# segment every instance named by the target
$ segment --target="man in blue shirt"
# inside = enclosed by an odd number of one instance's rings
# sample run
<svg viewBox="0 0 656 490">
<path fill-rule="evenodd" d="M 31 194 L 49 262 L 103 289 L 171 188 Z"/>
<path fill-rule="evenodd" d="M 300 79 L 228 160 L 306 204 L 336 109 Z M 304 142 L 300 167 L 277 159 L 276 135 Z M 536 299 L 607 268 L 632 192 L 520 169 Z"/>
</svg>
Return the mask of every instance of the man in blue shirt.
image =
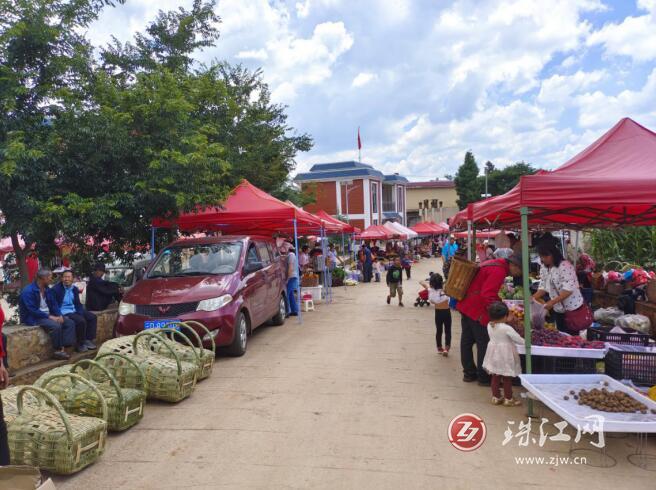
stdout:
<svg viewBox="0 0 656 490">
<path fill-rule="evenodd" d="M 77 340 L 77 352 L 84 352 L 97 349 L 94 341 L 96 336 L 97 326 L 97 319 L 96 315 L 86 310 L 80 301 L 80 293 L 78 288 L 73 284 L 74 278 L 73 272 L 70 270 L 63 272 L 61 282 L 53 287 L 53 291 L 58 305 L 63 316 L 73 321 L 75 325 Z"/>
<path fill-rule="evenodd" d="M 286 286 L 287 292 L 287 316 L 298 316 L 298 299 L 295 299 L 295 292 L 297 293 L 299 282 L 299 272 L 298 261 L 296 256 L 294 247 L 292 246 L 288 248 L 287 259 L 287 282 Z"/>
<path fill-rule="evenodd" d="M 19 310 L 21 322 L 26 325 L 38 325 L 44 328 L 50 335 L 54 352 L 54 358 L 58 360 L 67 360 L 71 357 L 63 348 L 73 346 L 75 339 L 75 323 L 62 315 L 52 290 L 49 286 L 52 280 L 52 272 L 47 269 L 41 269 L 37 272 L 35 281 L 22 290 L 19 300 Z"/>
<path fill-rule="evenodd" d="M 443 266 L 443 271 L 445 279 L 449 277 L 448 276 L 452 258 L 453 258 L 458 250 L 458 246 L 456 242 L 454 237 L 450 237 L 447 243 L 446 242 L 442 248 Z"/>
</svg>

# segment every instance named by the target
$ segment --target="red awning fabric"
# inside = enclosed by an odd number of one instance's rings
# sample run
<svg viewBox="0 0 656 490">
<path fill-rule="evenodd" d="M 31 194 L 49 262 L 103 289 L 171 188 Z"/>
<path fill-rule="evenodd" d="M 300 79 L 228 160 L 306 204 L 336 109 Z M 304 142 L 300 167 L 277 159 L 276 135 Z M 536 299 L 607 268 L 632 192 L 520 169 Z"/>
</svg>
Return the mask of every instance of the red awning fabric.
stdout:
<svg viewBox="0 0 656 490">
<path fill-rule="evenodd" d="M 152 221 L 153 226 L 168 228 L 176 225 L 181 231 L 210 230 L 219 230 L 225 234 L 283 232 L 293 233 L 293 221 L 297 220 L 297 229 L 299 233 L 317 232 L 323 224 L 320 219 L 305 211 L 292 205 L 281 201 L 249 183 L 244 179 L 230 194 L 221 206 L 200 207 L 196 212 L 184 213 L 174 220 L 165 219 L 156 219 Z"/>
<path fill-rule="evenodd" d="M 520 207 L 530 207 L 529 223 L 535 226 L 608 227 L 623 225 L 656 225 L 656 133 L 625 117 L 595 142 L 553 172 L 542 171 L 530 176 L 522 177 L 519 184 L 506 194 L 475 203 L 469 209 L 459 213 L 452 221 L 461 228 L 467 220 L 469 211 L 472 222 L 508 226 L 518 226 L 520 222 Z"/>
<path fill-rule="evenodd" d="M 476 239 L 485 239 L 494 238 L 502 232 L 501 230 L 496 230 L 480 231 L 476 230 Z M 467 238 L 467 232 L 457 232 L 452 235 L 457 238 Z"/>
<path fill-rule="evenodd" d="M 340 232 L 346 233 L 350 233 L 359 232 L 360 230 L 347 223 L 345 223 L 335 218 L 323 210 L 319 210 L 318 212 L 314 213 L 314 215 L 323 220 L 329 223 L 331 223 L 340 227 Z"/>
<path fill-rule="evenodd" d="M 371 240 L 387 240 L 395 238 L 404 239 L 400 236 L 393 233 L 388 229 L 381 225 L 371 225 L 358 235 L 356 235 L 356 239 Z"/>
<path fill-rule="evenodd" d="M 449 226 L 445 223 L 441 223 L 437 224 L 432 222 L 421 222 L 409 228 L 421 235 L 427 235 L 444 234 L 449 232 Z"/>
</svg>

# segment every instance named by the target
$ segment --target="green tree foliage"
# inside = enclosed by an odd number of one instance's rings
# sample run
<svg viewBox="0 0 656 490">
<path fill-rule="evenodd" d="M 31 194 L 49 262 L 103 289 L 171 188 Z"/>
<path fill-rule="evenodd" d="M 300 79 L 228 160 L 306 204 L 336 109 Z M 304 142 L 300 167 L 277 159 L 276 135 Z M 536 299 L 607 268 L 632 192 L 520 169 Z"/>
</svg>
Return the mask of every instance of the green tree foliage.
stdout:
<svg viewBox="0 0 656 490">
<path fill-rule="evenodd" d="M 458 195 L 457 204 L 462 211 L 469 203 L 475 202 L 481 199 L 481 180 L 478 178 L 479 168 L 472 151 L 467 151 L 464 160 L 463 164 L 459 167 L 454 179 L 455 183 L 456 191 Z"/>
<path fill-rule="evenodd" d="M 537 171 L 531 165 L 524 162 L 520 162 L 507 166 L 502 169 L 497 169 L 491 162 L 487 162 L 486 167 L 488 171 L 488 193 L 494 196 L 506 193 L 518 184 L 521 176 L 535 173 Z"/>
<path fill-rule="evenodd" d="M 309 150 L 312 140 L 306 135 L 294 135 L 286 123 L 285 108 L 271 103 L 269 91 L 260 74 L 217 62 L 208 67 L 194 65 L 193 52 L 213 44 L 219 37 L 214 1 L 195 0 L 191 9 L 163 12 L 131 43 L 121 44 L 116 40 L 102 52 L 98 63 L 82 32 L 111 1 L 89 0 L 0 0 L 0 11 L 8 14 L 0 19 L 0 167 L 0 207 L 6 220 L 2 229 L 17 240 L 19 234 L 26 238 L 26 248 L 35 242 L 43 246 L 41 258 L 53 253 L 53 240 L 59 235 L 82 246 L 92 236 L 97 243 L 108 237 L 116 254 L 148 244 L 149 224 L 153 217 L 190 210 L 201 204 L 216 204 L 241 177 L 248 177 L 255 185 L 295 197 L 285 186 L 297 152 Z M 25 273 L 23 250 L 16 255 Z"/>
</svg>

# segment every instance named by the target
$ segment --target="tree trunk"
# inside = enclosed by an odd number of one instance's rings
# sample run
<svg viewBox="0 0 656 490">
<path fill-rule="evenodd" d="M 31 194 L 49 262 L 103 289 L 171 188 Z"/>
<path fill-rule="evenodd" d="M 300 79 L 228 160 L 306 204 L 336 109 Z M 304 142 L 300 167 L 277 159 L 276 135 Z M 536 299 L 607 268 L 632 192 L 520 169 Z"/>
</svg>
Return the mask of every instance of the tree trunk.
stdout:
<svg viewBox="0 0 656 490">
<path fill-rule="evenodd" d="M 16 260 L 19 270 L 20 276 L 21 290 L 29 284 L 29 274 L 26 261 L 27 256 L 31 247 L 31 243 L 25 243 L 25 248 L 21 248 L 19 240 L 18 233 L 15 232 L 11 234 L 11 240 L 15 255 L 16 255 Z"/>
</svg>

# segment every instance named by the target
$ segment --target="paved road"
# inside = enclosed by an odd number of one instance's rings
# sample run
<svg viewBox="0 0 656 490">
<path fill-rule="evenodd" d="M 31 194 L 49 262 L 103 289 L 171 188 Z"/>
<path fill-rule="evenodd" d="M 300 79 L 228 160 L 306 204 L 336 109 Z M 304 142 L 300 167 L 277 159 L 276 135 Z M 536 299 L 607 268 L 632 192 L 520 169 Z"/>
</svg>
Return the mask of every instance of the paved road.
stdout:
<svg viewBox="0 0 656 490">
<path fill-rule="evenodd" d="M 531 486 L 549 488 L 655 488 L 653 474 L 627 464 L 625 457 L 634 441 L 628 438 L 609 441 L 609 453 L 619 460 L 615 469 L 599 469 L 583 466 L 517 465 L 514 456 L 567 456 L 569 443 L 547 442 L 545 447 L 519 448 L 516 440 L 502 448 L 506 420 L 524 420 L 525 408 L 491 407 L 487 388 L 462 383 L 458 352 L 446 359 L 435 355 L 432 311 L 411 306 L 419 287 L 414 279 L 406 283 L 406 308 L 385 305 L 385 285 L 371 284 L 336 291 L 333 305 L 319 305 L 316 312 L 309 313 L 302 326 L 290 321 L 283 327 L 263 327 L 252 336 L 245 358 L 218 360 L 213 377 L 200 383 L 191 398 L 176 405 L 149 403 L 143 422 L 126 433 L 111 436 L 103 459 L 76 476 L 55 479 L 61 489 L 286 488 L 410 489 L 415 488 L 517 488 Z M 451 417 L 464 412 L 473 412 L 484 417 L 489 431 L 484 446 L 472 453 L 459 452 L 448 443 L 446 432 Z M 434 261 L 425 261 L 415 268 L 414 275 L 421 277 L 438 268 Z M 456 318 L 454 346 L 458 345 L 459 323 Z"/>
</svg>

